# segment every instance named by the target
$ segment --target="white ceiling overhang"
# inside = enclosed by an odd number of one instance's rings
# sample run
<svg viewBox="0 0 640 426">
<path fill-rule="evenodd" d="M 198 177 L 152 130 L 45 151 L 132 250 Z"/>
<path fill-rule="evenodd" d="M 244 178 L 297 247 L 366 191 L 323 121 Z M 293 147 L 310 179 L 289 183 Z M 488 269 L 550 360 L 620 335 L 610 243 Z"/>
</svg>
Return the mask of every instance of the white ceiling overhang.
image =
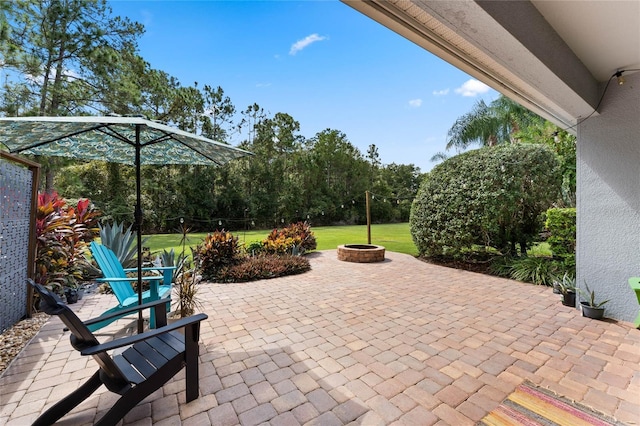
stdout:
<svg viewBox="0 0 640 426">
<path fill-rule="evenodd" d="M 640 64 L 640 9 L 638 1 L 602 1 L 597 2 L 553 1 L 438 1 L 416 0 L 342 0 L 347 4 L 542 116 L 562 127 L 568 128 L 574 126 L 578 120 L 593 113 L 601 94 L 602 84 L 621 67 Z M 599 29 L 585 26 L 588 17 L 603 20 L 618 19 L 615 24 L 619 30 L 614 36 L 609 32 L 600 35 L 600 49 L 587 43 Z M 601 38 L 618 37 L 618 43 L 611 44 Z M 590 39 L 579 38 L 580 31 L 591 34 Z M 603 16 L 603 13 L 615 13 L 617 17 Z M 603 9 L 601 3 L 607 3 L 610 7 Z M 603 61 L 622 62 L 608 64 Z"/>
</svg>

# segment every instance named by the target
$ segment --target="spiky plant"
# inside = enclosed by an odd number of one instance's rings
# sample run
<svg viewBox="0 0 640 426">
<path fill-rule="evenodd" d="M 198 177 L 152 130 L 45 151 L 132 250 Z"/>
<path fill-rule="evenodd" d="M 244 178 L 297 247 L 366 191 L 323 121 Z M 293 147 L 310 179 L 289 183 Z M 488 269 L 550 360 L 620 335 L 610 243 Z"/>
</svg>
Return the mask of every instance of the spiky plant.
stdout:
<svg viewBox="0 0 640 426">
<path fill-rule="evenodd" d="M 125 229 L 123 223 L 114 222 L 113 224 L 106 223 L 103 225 L 99 223 L 99 230 L 101 243 L 113 251 L 122 265 L 126 268 L 134 267 L 136 264 L 137 249 L 136 234 L 132 230 L 132 225 Z M 143 246 L 148 238 L 143 238 Z"/>
</svg>

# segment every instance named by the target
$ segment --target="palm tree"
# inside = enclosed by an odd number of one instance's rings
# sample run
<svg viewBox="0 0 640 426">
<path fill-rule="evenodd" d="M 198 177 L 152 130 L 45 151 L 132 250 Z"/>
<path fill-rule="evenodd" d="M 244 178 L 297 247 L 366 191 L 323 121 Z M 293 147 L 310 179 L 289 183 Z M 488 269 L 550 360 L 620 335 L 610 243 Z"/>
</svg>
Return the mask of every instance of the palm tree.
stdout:
<svg viewBox="0 0 640 426">
<path fill-rule="evenodd" d="M 449 131 L 446 150 L 453 148 L 463 150 L 474 144 L 482 146 L 493 146 L 505 143 L 513 143 L 517 141 L 517 132 L 522 128 L 542 119 L 522 106 L 502 95 L 488 105 L 482 100 L 477 102 L 472 111 L 458 118 Z"/>
</svg>

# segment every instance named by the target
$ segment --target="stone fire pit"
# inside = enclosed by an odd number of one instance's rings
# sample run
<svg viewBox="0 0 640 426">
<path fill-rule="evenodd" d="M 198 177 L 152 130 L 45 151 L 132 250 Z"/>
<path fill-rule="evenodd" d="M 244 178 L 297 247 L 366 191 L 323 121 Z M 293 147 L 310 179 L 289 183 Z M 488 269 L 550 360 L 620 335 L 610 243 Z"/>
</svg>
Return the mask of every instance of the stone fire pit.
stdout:
<svg viewBox="0 0 640 426">
<path fill-rule="evenodd" d="M 376 245 L 362 244 L 347 244 L 345 245 L 340 245 L 337 250 L 338 260 L 359 263 L 368 263 L 385 261 L 385 247 Z"/>
</svg>

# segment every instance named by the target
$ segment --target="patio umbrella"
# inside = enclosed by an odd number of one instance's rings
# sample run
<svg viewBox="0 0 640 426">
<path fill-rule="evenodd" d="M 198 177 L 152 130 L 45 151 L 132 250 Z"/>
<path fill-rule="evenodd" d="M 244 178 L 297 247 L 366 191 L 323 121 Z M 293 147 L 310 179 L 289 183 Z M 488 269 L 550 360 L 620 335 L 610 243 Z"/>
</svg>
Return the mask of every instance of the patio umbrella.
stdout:
<svg viewBox="0 0 640 426">
<path fill-rule="evenodd" d="M 142 227 L 140 172 L 140 165 L 188 164 L 220 166 L 232 160 L 252 153 L 156 122 L 139 117 L 97 116 L 81 116 L 79 117 L 16 117 L 12 118 L 0 117 L 0 142 L 8 148 L 9 152 L 47 156 L 58 156 L 89 160 L 99 160 L 134 165 L 136 169 L 136 201 L 134 219 L 137 236 L 138 295 L 140 305 L 142 301 L 141 283 L 142 255 L 141 239 Z M 140 312 L 138 328 L 142 332 L 142 317 Z"/>
</svg>

